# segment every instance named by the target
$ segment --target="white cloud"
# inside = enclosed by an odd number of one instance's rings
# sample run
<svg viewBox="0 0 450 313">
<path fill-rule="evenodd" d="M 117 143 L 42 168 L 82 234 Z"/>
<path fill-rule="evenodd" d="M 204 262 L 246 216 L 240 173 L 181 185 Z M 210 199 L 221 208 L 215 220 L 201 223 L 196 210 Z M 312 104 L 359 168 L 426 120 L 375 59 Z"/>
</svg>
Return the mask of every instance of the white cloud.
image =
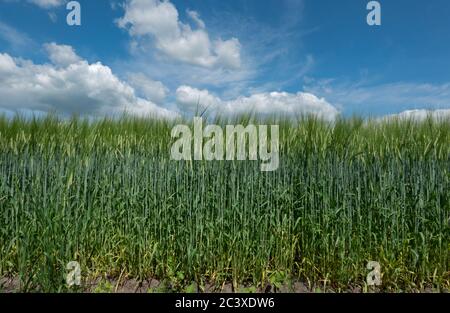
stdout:
<svg viewBox="0 0 450 313">
<path fill-rule="evenodd" d="M 145 39 L 149 37 L 155 39 L 155 44 L 157 49 L 175 60 L 209 68 L 216 67 L 221 67 L 235 69 L 241 67 L 240 52 L 240 44 L 238 39 L 234 38 L 227 40 L 218 39 L 211 42 L 208 32 L 205 29 L 204 23 L 200 18 L 197 12 L 193 11 L 188 11 L 188 15 L 197 25 L 198 29 L 192 29 L 189 24 L 182 23 L 179 19 L 179 14 L 175 6 L 168 1 L 152 0 L 129 0 L 125 6 L 125 15 L 117 21 L 120 27 L 128 30 L 129 34 L 139 40 Z M 139 41 L 134 41 L 135 44 L 139 44 Z"/>
<path fill-rule="evenodd" d="M 66 67 L 77 62 L 81 61 L 81 58 L 77 55 L 72 47 L 67 45 L 59 45 L 53 42 L 51 43 L 44 44 L 44 47 L 46 50 L 52 63 L 58 66 Z"/>
<path fill-rule="evenodd" d="M 48 12 L 49 19 L 54 23 L 56 23 L 58 21 L 58 17 L 55 12 Z"/>
<path fill-rule="evenodd" d="M 119 114 L 125 111 L 132 114 L 146 114 L 161 117 L 175 117 L 175 113 L 159 106 L 147 99 L 138 97 L 132 87 L 115 76 L 109 67 L 98 63 L 90 64 L 76 55 L 71 47 L 48 44 L 46 47 L 53 64 L 36 64 L 31 61 L 12 57 L 5 53 L 0 53 L 0 107 L 7 110 L 55 111 L 65 113 L 98 114 L 102 115 Z"/>
<path fill-rule="evenodd" d="M 201 90 L 184 85 L 179 87 L 176 91 L 176 97 L 177 103 L 181 110 L 185 112 L 193 113 L 197 113 L 207 108 L 213 110 L 217 110 L 221 103 L 221 99 L 212 95 L 206 90 Z"/>
<path fill-rule="evenodd" d="M 141 73 L 132 73 L 127 76 L 127 81 L 132 87 L 136 89 L 137 92 L 141 94 L 146 98 L 157 103 L 160 103 L 166 98 L 169 91 L 167 87 L 162 84 L 161 82 L 152 80 L 145 75 Z"/>
<path fill-rule="evenodd" d="M 67 1 L 65 0 L 28 0 L 29 2 L 37 5 L 43 8 L 47 8 L 46 9 L 59 6 L 65 3 Z"/>
<path fill-rule="evenodd" d="M 34 44 L 32 40 L 26 34 L 22 33 L 14 28 L 0 21 L 0 39 L 1 39 L 7 42 L 15 50 L 28 48 L 29 49 Z"/>
<path fill-rule="evenodd" d="M 215 49 L 217 56 L 216 62 L 230 68 L 236 68 L 236 69 L 241 67 L 240 52 L 240 43 L 236 38 L 232 38 L 232 39 L 224 41 L 220 39 L 215 42 Z"/>
<path fill-rule="evenodd" d="M 404 111 L 398 114 L 394 114 L 383 117 L 382 119 L 390 119 L 394 118 L 405 119 L 410 119 L 418 121 L 422 121 L 429 117 L 430 117 L 436 120 L 445 119 L 450 119 L 450 109 L 430 110 L 422 109 L 418 109 L 416 110 L 410 110 Z"/>
<path fill-rule="evenodd" d="M 198 12 L 191 10 L 187 10 L 187 15 L 196 23 L 198 27 L 204 29 L 206 27 L 204 22 L 202 21 Z"/>
<path fill-rule="evenodd" d="M 239 97 L 235 99 L 226 101 L 212 95 L 206 90 L 201 90 L 187 86 L 180 86 L 176 92 L 176 97 L 179 107 L 184 111 L 191 112 L 202 111 L 206 109 L 215 113 L 226 115 L 236 115 L 246 113 L 253 113 L 258 115 L 267 116 L 271 115 L 292 116 L 294 117 L 303 114 L 312 114 L 327 120 L 332 120 L 339 114 L 338 110 L 324 99 L 321 99 L 312 94 L 308 93 L 299 92 L 295 94 L 284 92 L 259 93 L 246 97 Z"/>
</svg>

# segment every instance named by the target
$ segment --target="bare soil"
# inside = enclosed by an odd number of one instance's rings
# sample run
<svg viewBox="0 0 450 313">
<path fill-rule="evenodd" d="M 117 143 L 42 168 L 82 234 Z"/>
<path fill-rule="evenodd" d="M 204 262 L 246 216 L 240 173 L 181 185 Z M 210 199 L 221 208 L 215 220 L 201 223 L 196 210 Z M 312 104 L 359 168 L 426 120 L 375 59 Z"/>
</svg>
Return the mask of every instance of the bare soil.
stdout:
<svg viewBox="0 0 450 313">
<path fill-rule="evenodd" d="M 314 286 L 310 287 L 301 281 L 283 285 L 278 288 L 269 284 L 262 287 L 255 288 L 251 286 L 240 286 L 235 289 L 231 283 L 225 283 L 218 286 L 213 283 L 209 282 L 200 287 L 194 283 L 189 292 L 198 293 L 233 293 L 237 292 L 246 293 L 252 292 L 257 293 L 314 293 L 321 292 L 331 293 L 342 292 L 347 293 L 378 292 L 386 292 L 379 289 L 374 288 L 366 290 L 359 286 L 350 287 L 346 290 L 337 290 L 330 288 L 325 288 L 318 286 Z M 156 293 L 179 292 L 187 292 L 186 290 L 174 287 L 169 283 L 151 278 L 147 280 L 140 281 L 132 278 L 125 278 L 120 281 L 113 279 L 96 278 L 83 283 L 81 287 L 75 291 L 85 293 Z M 20 279 L 17 277 L 0 277 L 0 293 L 10 293 L 19 292 L 21 289 Z M 407 292 L 428 293 L 435 293 L 439 292 L 448 293 L 449 290 L 439 290 L 432 288 L 426 288 L 422 290 L 412 290 Z M 403 292 L 400 290 L 393 292 Z"/>
</svg>

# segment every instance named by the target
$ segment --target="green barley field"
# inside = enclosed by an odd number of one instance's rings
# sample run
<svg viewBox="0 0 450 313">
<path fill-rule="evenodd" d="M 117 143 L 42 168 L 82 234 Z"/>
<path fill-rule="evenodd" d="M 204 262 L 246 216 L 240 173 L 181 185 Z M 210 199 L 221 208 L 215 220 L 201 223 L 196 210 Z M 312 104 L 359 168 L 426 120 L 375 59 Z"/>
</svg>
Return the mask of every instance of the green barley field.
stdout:
<svg viewBox="0 0 450 313">
<path fill-rule="evenodd" d="M 167 283 L 169 291 L 184 291 L 194 283 L 202 290 L 207 283 L 219 287 L 230 283 L 237 291 L 240 285 L 254 289 L 299 282 L 326 290 L 345 291 L 358 286 L 366 291 L 367 263 L 375 260 L 381 264 L 382 283 L 378 291 L 445 290 L 449 288 L 450 216 L 450 121 L 428 119 L 424 121 L 343 119 L 330 123 L 311 117 L 276 121 L 280 126 L 280 165 L 276 172 L 260 172 L 260 161 L 174 161 L 170 160 L 171 130 L 174 125 L 193 121 L 163 121 L 150 118 L 126 117 L 93 121 L 81 118 L 62 119 L 56 117 L 16 118 L 0 117 L 0 278 L 15 278 L 18 291 L 48 291 L 52 292 L 83 291 L 83 287 L 66 287 L 67 262 L 76 261 L 81 265 L 83 284 L 98 278 L 145 280 L 151 278 Z M 235 121 L 243 124 L 258 123 L 248 116 Z M 276 123 L 265 119 L 264 124 Z M 210 122 L 226 124 L 223 120 Z"/>
</svg>

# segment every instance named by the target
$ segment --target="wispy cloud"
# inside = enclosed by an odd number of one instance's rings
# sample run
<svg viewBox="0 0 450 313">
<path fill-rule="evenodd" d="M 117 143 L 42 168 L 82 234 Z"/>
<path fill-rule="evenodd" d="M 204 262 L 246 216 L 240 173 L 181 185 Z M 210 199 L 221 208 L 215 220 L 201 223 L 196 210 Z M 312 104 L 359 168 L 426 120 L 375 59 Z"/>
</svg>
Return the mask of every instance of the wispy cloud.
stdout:
<svg viewBox="0 0 450 313">
<path fill-rule="evenodd" d="M 44 9 L 50 9 L 58 7 L 64 4 L 70 0 L 1 0 L 2 2 L 11 3 L 21 2 L 33 4 L 38 6 Z"/>
<path fill-rule="evenodd" d="M 310 34 L 315 31 L 310 29 L 299 31 L 292 28 L 300 22 L 303 11 L 303 1 L 280 1 L 280 11 L 285 12 L 279 26 L 270 26 L 255 19 L 244 12 L 234 12 L 221 11 L 219 16 L 210 12 L 206 24 L 198 12 L 187 9 L 186 14 L 198 28 L 194 29 L 180 20 L 179 12 L 171 2 L 133 0 L 126 2 L 125 14 L 118 22 L 119 26 L 126 28 L 131 36 L 130 47 L 131 59 L 117 61 L 116 65 L 124 72 L 131 70 L 144 73 L 152 78 L 162 81 L 173 90 L 179 86 L 187 83 L 192 86 L 213 90 L 226 99 L 263 92 L 279 91 L 292 86 L 299 88 L 302 77 L 310 72 L 315 64 L 314 56 L 308 52 L 301 57 L 291 55 L 291 51 L 296 51 L 301 43 L 302 37 Z M 218 50 L 203 48 L 213 44 L 213 40 L 208 38 L 239 38 L 239 47 L 229 39 L 224 41 L 219 54 L 230 57 L 216 58 Z M 184 53 L 194 47 L 195 40 L 185 34 L 199 32 L 206 36 L 200 49 L 200 42 L 194 58 L 189 57 L 190 53 Z M 161 41 L 167 41 L 171 46 L 181 41 L 187 50 L 175 48 L 177 54 L 182 52 L 183 56 L 175 55 L 161 45 Z M 152 12 L 159 13 L 151 19 L 152 14 L 140 14 Z M 145 40 L 150 34 L 154 41 Z"/>
<path fill-rule="evenodd" d="M 66 2 L 68 1 L 64 0 L 26 0 L 29 2 L 46 9 L 57 7 L 62 5 Z"/>
<path fill-rule="evenodd" d="M 434 110 L 439 109 L 446 109 L 450 108 L 450 82 L 438 84 L 407 82 L 383 83 L 379 84 L 372 82 L 368 83 L 363 81 L 350 82 L 336 79 L 322 79 L 320 80 L 310 79 L 305 80 L 304 90 L 325 98 L 332 103 L 341 108 L 345 112 L 350 112 L 362 114 L 368 114 L 381 115 L 401 112 L 405 110 L 416 109 Z"/>
<path fill-rule="evenodd" d="M 12 50 L 17 51 L 27 48 L 30 49 L 34 44 L 33 40 L 26 34 L 19 31 L 13 27 L 7 24 L 0 21 L 0 40 L 2 40 L 9 44 Z"/>
</svg>

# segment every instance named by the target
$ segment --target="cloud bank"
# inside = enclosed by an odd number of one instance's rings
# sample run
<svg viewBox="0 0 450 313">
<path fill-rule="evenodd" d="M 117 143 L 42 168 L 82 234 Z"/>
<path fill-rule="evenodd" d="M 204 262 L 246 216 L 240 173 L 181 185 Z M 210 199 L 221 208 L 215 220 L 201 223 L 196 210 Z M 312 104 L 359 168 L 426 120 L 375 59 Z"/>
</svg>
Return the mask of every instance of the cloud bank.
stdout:
<svg viewBox="0 0 450 313">
<path fill-rule="evenodd" d="M 324 99 L 319 98 L 314 95 L 309 93 L 299 92 L 295 94 L 284 92 L 256 93 L 248 97 L 241 97 L 231 100 L 223 100 L 211 94 L 206 90 L 201 90 L 187 86 L 180 86 L 176 92 L 176 97 L 177 103 L 181 110 L 185 112 L 197 112 L 205 110 L 218 114 L 229 116 L 237 115 L 247 113 L 253 113 L 260 116 L 268 116 L 273 115 L 295 117 L 304 114 L 312 114 L 317 116 L 326 120 L 334 120 L 339 113 L 338 110 Z"/>
<path fill-rule="evenodd" d="M 103 65 L 99 62 L 91 64 L 79 57 L 70 46 L 58 45 L 54 43 L 44 45 L 52 64 L 36 64 L 31 61 L 12 57 L 6 53 L 0 53 L 0 107 L 10 110 L 21 110 L 54 111 L 67 114 L 75 113 L 108 115 L 126 112 L 131 114 L 148 115 L 166 118 L 176 117 L 176 113 L 160 107 L 147 98 L 138 97 L 131 86 L 114 75 L 108 66 Z"/>
<path fill-rule="evenodd" d="M 53 43 L 43 44 L 50 63 L 36 64 L 31 61 L 13 57 L 6 53 L 0 53 L 0 107 L 7 110 L 28 110 L 42 112 L 56 111 L 65 114 L 77 113 L 91 115 L 108 115 L 126 112 L 139 115 L 148 115 L 164 118 L 178 117 L 179 113 L 157 105 L 165 101 L 169 91 L 161 82 L 153 80 L 141 73 L 128 73 L 126 82 L 119 79 L 110 68 L 99 62 L 90 64 L 79 56 L 71 46 Z M 223 100 L 207 91 L 184 85 L 176 89 L 176 102 L 181 111 L 188 114 L 207 108 L 210 113 L 228 116 L 251 113 L 261 116 L 269 115 L 294 116 L 301 114 L 314 114 L 328 120 L 334 119 L 339 111 L 324 99 L 318 98 L 312 94 L 299 92 L 295 94 L 283 92 L 256 93 L 247 97 L 241 97 L 231 100 Z"/>
</svg>

